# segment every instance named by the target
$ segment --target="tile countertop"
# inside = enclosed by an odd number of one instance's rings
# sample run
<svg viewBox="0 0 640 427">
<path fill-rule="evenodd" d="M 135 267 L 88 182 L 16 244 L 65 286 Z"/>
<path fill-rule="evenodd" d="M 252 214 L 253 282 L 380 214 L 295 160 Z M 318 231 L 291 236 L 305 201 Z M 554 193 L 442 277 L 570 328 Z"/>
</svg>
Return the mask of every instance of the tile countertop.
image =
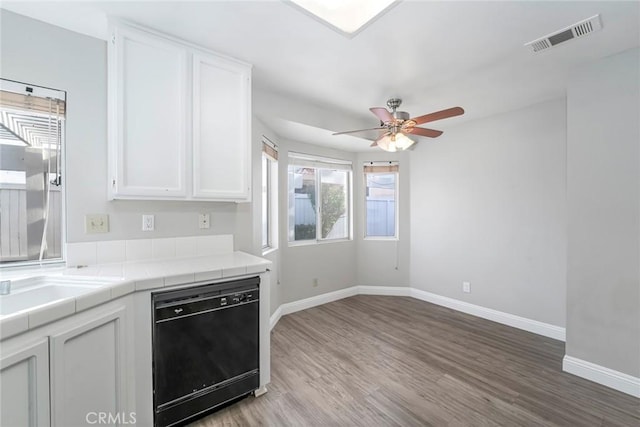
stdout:
<svg viewBox="0 0 640 427">
<path fill-rule="evenodd" d="M 129 262 L 95 265 L 79 268 L 70 267 L 38 268 L 0 272 L 2 280 L 19 280 L 34 277 L 50 277 L 59 282 L 66 277 L 88 281 L 92 279 L 105 282 L 102 286 L 76 297 L 62 298 L 48 304 L 6 315 L 0 315 L 0 340 L 26 331 L 137 291 L 150 290 L 164 287 L 252 274 L 262 273 L 270 267 L 271 262 L 262 258 L 242 252 L 237 251 L 226 254 Z"/>
</svg>

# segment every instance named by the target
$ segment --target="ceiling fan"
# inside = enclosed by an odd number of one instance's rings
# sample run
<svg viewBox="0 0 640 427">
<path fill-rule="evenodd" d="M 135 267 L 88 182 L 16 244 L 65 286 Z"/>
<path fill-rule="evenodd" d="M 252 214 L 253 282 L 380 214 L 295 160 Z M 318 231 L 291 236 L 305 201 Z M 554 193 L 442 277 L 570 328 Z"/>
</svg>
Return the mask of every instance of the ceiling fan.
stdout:
<svg viewBox="0 0 640 427">
<path fill-rule="evenodd" d="M 441 135 L 442 131 L 418 127 L 416 126 L 426 123 L 464 114 L 464 110 L 460 107 L 455 107 L 420 116 L 412 118 L 410 118 L 409 113 L 402 111 L 396 111 L 403 101 L 398 98 L 392 98 L 387 101 L 387 106 L 392 110 L 390 111 L 383 107 L 373 107 L 369 110 L 379 118 L 381 122 L 379 127 L 334 133 L 333 135 L 349 134 L 376 130 L 383 131 L 379 136 L 371 145 L 372 147 L 377 146 L 386 151 L 393 152 L 400 150 L 405 150 L 413 145 L 415 141 L 408 137 L 408 135 L 435 138 Z"/>
</svg>

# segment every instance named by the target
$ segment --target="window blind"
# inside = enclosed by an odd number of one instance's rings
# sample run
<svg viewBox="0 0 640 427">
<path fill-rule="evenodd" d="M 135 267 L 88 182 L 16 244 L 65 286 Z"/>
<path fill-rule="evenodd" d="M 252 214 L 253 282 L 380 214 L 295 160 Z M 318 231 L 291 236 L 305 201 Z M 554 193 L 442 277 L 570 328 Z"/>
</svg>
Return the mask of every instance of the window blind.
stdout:
<svg viewBox="0 0 640 427">
<path fill-rule="evenodd" d="M 278 160 L 278 154 L 277 145 L 271 141 L 267 138 L 263 136 L 262 143 L 262 152 L 264 153 L 273 160 L 276 161 Z"/>
<path fill-rule="evenodd" d="M 352 171 L 352 162 L 347 160 L 316 156 L 301 153 L 289 152 L 289 164 L 295 166 L 330 169 L 335 170 L 345 170 Z"/>
<path fill-rule="evenodd" d="M 65 99 L 66 97 L 65 92 L 52 89 L 35 86 L 30 86 L 25 84 L 4 79 L 0 80 L 0 104 L 2 108 L 7 109 L 48 114 L 53 113 L 58 113 L 60 117 L 65 117 L 66 109 Z"/>
<path fill-rule="evenodd" d="M 0 91 L 0 104 L 3 108 L 7 108 L 17 110 L 43 113 L 48 114 L 52 112 L 56 112 L 58 107 L 60 116 L 65 116 L 65 102 L 59 99 L 48 99 L 30 95 L 26 95 L 5 91 Z"/>
<path fill-rule="evenodd" d="M 364 173 L 390 173 L 399 171 L 399 162 L 390 161 L 388 162 L 366 162 L 364 165 Z"/>
</svg>

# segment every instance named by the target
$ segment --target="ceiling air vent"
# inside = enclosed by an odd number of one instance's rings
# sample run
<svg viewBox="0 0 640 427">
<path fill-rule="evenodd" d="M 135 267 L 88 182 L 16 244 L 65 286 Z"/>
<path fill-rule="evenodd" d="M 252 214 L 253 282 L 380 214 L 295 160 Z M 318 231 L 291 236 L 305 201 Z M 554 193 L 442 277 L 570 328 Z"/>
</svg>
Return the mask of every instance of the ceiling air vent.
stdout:
<svg viewBox="0 0 640 427">
<path fill-rule="evenodd" d="M 530 47 L 535 52 L 547 49 L 572 39 L 582 37 L 593 32 L 600 30 L 602 26 L 600 19 L 600 15 L 596 15 L 592 17 L 579 22 L 568 27 L 545 36 L 525 44 L 525 46 Z"/>
</svg>

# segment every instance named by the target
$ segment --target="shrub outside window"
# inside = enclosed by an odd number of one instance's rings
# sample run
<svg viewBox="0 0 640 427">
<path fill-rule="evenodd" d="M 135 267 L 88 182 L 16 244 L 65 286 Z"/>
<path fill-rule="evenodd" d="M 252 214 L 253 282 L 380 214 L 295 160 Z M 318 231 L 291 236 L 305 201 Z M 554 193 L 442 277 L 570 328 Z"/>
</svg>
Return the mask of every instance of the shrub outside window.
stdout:
<svg viewBox="0 0 640 427">
<path fill-rule="evenodd" d="M 315 158 L 308 156 L 302 157 L 290 157 L 290 164 L 288 169 L 289 227 L 289 242 L 312 242 L 349 239 L 351 226 L 350 215 L 351 202 L 350 198 L 351 168 L 350 162 L 334 160 L 341 163 L 332 163 L 333 159 Z"/>
</svg>

